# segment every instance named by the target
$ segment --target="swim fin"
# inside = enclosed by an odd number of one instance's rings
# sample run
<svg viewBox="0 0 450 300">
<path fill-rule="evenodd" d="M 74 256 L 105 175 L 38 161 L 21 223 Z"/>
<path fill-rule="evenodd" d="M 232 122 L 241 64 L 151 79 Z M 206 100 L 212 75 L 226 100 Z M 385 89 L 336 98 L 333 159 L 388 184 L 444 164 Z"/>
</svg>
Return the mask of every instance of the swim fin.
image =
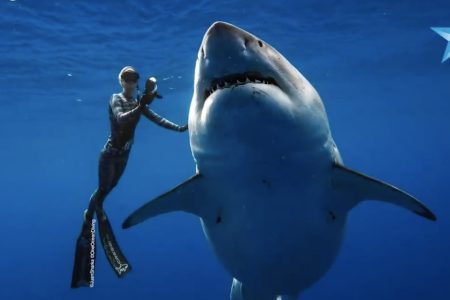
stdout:
<svg viewBox="0 0 450 300">
<path fill-rule="evenodd" d="M 97 206 L 96 212 L 98 219 L 99 233 L 101 242 L 107 258 L 113 270 L 120 279 L 126 275 L 124 274 L 131 272 L 132 268 L 126 259 L 119 246 L 114 235 L 111 225 L 103 208 Z"/>
<path fill-rule="evenodd" d="M 94 285 L 94 276 L 96 248 L 95 241 L 96 243 L 95 230 L 95 224 L 96 220 L 92 218 L 92 223 L 83 222 L 82 230 L 76 242 L 75 260 L 74 261 L 71 285 L 71 288 L 90 287 L 92 288 Z"/>
</svg>

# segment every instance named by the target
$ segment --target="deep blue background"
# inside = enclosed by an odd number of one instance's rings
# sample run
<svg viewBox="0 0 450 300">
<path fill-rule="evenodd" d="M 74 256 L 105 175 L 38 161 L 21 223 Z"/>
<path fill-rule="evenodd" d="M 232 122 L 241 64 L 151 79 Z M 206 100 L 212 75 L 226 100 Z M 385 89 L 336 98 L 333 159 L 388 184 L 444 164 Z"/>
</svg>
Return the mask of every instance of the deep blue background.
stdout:
<svg viewBox="0 0 450 300">
<path fill-rule="evenodd" d="M 447 43 L 429 27 L 450 27 L 450 0 L 334 1 L 211 1 L 74 1 L 0 0 L 0 235 L 0 299 L 56 299 L 167 299 L 228 300 L 231 280 L 216 260 L 203 235 L 198 218 L 190 215 L 175 213 L 159 217 L 126 231 L 120 228 L 124 219 L 139 206 L 188 178 L 195 170 L 186 133 L 169 132 L 142 118 L 128 168 L 119 185 L 111 194 L 105 206 L 121 246 L 135 270 L 121 280 L 116 278 L 100 250 L 97 258 L 94 289 L 70 290 L 75 241 L 80 229 L 83 211 L 97 183 L 97 165 L 99 152 L 109 134 L 107 108 L 110 95 L 121 90 L 116 77 L 123 66 L 132 65 L 144 76 L 157 76 L 163 99 L 151 105 L 156 112 L 179 124 L 186 124 L 192 92 L 196 54 L 205 31 L 215 20 L 227 21 L 255 34 L 276 48 L 307 77 L 319 92 L 326 106 L 333 134 L 347 166 L 393 184 L 420 199 L 436 214 L 439 222 L 430 222 L 398 207 L 378 202 L 363 203 L 351 213 L 347 238 L 336 264 L 321 281 L 303 294 L 298 300 L 343 299 L 347 300 L 450 299 L 450 118 L 450 61 L 440 63 Z"/>
</svg>

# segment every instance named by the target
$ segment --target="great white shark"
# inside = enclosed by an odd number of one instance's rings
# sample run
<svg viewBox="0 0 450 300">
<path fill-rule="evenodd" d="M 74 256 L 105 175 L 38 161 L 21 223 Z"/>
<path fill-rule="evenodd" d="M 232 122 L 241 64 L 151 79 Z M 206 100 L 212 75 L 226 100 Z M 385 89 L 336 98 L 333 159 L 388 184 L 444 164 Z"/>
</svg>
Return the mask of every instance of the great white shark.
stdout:
<svg viewBox="0 0 450 300">
<path fill-rule="evenodd" d="M 214 22 L 205 33 L 198 54 L 195 70 L 194 92 L 189 113 L 189 130 L 190 144 L 197 171 L 191 178 L 142 206 L 125 220 L 122 227 L 129 228 L 153 217 L 180 210 L 199 217 L 206 237 L 219 261 L 233 278 L 230 300 L 274 300 L 283 297 L 293 300 L 323 277 L 333 264 L 343 243 L 348 215 L 353 208 L 365 200 L 376 200 L 394 204 L 434 222 L 437 218 L 427 207 L 412 196 L 391 185 L 346 167 L 331 133 L 325 107 L 317 91 L 291 63 L 265 41 L 233 25 L 223 22 Z"/>
</svg>

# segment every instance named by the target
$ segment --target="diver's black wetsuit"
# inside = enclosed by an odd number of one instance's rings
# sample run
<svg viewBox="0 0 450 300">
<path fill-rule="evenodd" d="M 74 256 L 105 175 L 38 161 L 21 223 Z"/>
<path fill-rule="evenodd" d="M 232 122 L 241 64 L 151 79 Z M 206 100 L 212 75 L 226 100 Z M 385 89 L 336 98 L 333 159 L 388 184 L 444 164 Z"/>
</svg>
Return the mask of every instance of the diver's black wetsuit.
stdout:
<svg viewBox="0 0 450 300">
<path fill-rule="evenodd" d="M 89 206 L 87 210 L 80 235 L 77 240 L 71 288 L 93 286 L 93 272 L 95 264 L 96 242 L 94 226 L 95 227 L 94 213 L 97 213 L 99 233 L 102 247 L 113 270 L 119 278 L 131 271 L 131 267 L 122 253 L 115 238 L 114 234 L 103 207 L 103 203 L 106 197 L 117 184 L 123 174 L 126 167 L 133 142 L 135 130 L 140 119 L 141 114 L 158 125 L 168 129 L 181 132 L 187 130 L 187 126 L 179 126 L 163 118 L 152 111 L 145 105 L 140 106 L 137 100 L 126 97 L 123 93 L 111 95 L 109 107 L 109 115 L 111 127 L 111 133 L 107 142 L 101 152 L 98 170 L 99 186 L 90 198 Z"/>
<path fill-rule="evenodd" d="M 95 210 L 95 205 L 101 206 L 106 197 L 118 183 L 126 167 L 133 142 L 136 126 L 140 120 L 141 114 L 158 125 L 174 131 L 181 131 L 181 126 L 173 123 L 155 113 L 146 106 L 142 108 L 138 106 L 138 102 L 132 98 L 127 98 L 123 93 L 111 95 L 109 110 L 109 116 L 111 128 L 111 133 L 105 145 L 100 154 L 98 173 L 99 182 L 99 186 L 91 197 L 88 211 L 86 219 L 91 220 Z"/>
</svg>

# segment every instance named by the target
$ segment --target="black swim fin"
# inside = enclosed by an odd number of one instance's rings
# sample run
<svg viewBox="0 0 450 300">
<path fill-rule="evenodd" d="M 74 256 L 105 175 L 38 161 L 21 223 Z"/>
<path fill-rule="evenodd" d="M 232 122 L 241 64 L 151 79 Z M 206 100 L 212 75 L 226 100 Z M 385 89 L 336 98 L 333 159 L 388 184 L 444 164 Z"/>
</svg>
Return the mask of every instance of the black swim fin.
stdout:
<svg viewBox="0 0 450 300">
<path fill-rule="evenodd" d="M 93 219 L 91 224 L 83 223 L 82 229 L 76 243 L 75 259 L 74 261 L 71 285 L 71 288 L 90 287 L 92 288 L 94 285 L 95 255 L 96 255 L 95 219 Z"/>
<path fill-rule="evenodd" d="M 113 270 L 120 279 L 126 275 L 124 274 L 131 272 L 132 268 L 126 259 L 119 246 L 114 235 L 111 225 L 104 210 L 100 207 L 96 207 L 96 212 L 98 219 L 99 233 L 101 242 L 107 258 Z"/>
</svg>

